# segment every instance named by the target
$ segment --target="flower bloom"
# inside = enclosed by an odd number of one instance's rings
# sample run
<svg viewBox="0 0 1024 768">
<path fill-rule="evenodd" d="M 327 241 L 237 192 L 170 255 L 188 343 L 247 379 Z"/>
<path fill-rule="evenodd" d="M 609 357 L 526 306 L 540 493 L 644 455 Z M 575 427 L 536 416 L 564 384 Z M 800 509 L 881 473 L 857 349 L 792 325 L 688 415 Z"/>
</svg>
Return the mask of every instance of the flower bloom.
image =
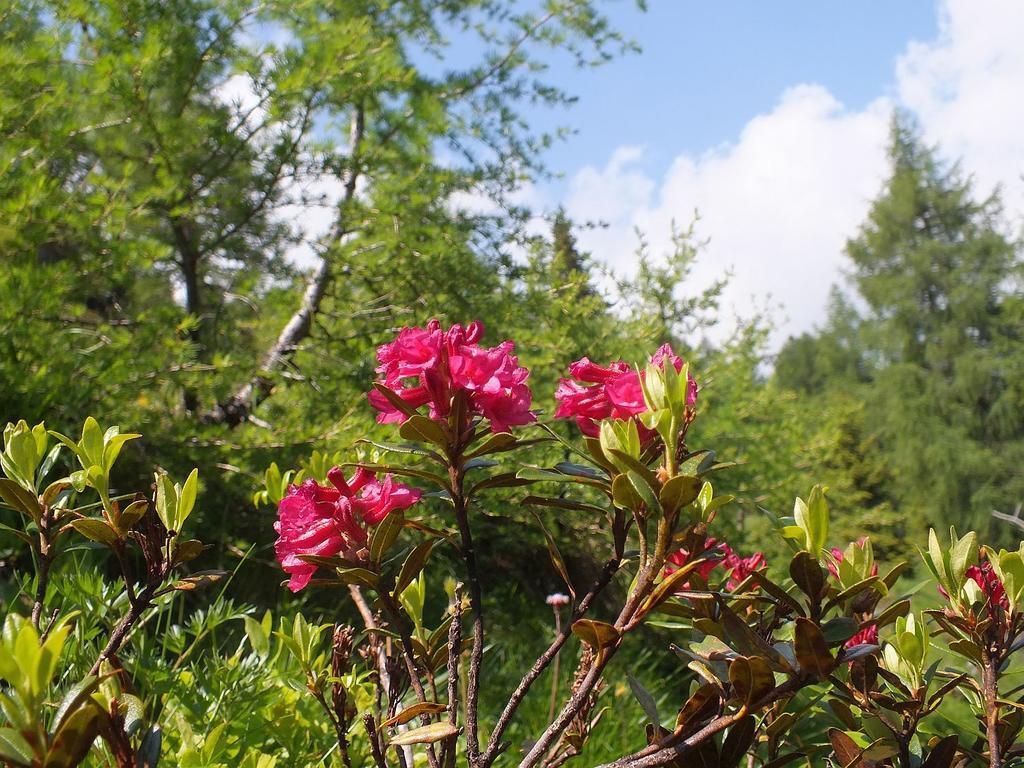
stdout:
<svg viewBox="0 0 1024 768">
<path fill-rule="evenodd" d="M 873 625 L 860 630 L 844 644 L 844 648 L 850 648 L 863 644 L 878 644 L 878 630 L 877 625 Z"/>
<path fill-rule="evenodd" d="M 555 418 L 574 418 L 581 431 L 587 436 L 596 437 L 599 433 L 598 423 L 605 418 L 628 419 L 647 410 L 643 395 L 640 373 L 621 360 L 613 361 L 603 368 L 585 357 L 569 365 L 570 378 L 561 378 L 555 394 L 558 405 Z M 668 361 L 680 372 L 684 362 L 672 350 L 670 344 L 663 344 L 650 359 L 655 366 L 663 367 Z M 686 406 L 694 406 L 697 399 L 697 383 L 688 373 Z M 649 439 L 654 433 L 639 424 L 642 439 Z"/>
<path fill-rule="evenodd" d="M 729 575 L 725 588 L 732 591 L 753 572 L 765 567 L 766 563 L 763 553 L 758 552 L 751 556 L 744 558 L 738 555 L 728 544 L 710 537 L 706 539 L 703 552 L 701 556 L 711 558 L 694 571 L 706 581 L 719 563 Z M 683 547 L 668 555 L 665 570 L 666 577 L 691 561 L 690 553 Z M 689 582 L 679 587 L 684 590 L 689 588 Z"/>
<path fill-rule="evenodd" d="M 420 499 L 421 491 L 396 482 L 390 474 L 379 481 L 372 472 L 359 468 L 350 480 L 346 480 L 340 469 L 336 467 L 327 472 L 331 486 L 322 486 L 311 478 L 298 486 L 291 485 L 279 504 L 277 521 L 274 526 L 278 536 L 275 546 L 275 553 L 284 571 L 290 575 L 289 588 L 295 593 L 308 585 L 317 567 L 300 559 L 299 555 L 336 556 L 354 558 L 367 539 L 367 527 L 377 525 L 393 511 L 407 508 Z"/>
<path fill-rule="evenodd" d="M 554 593 L 547 596 L 545 601 L 547 605 L 557 608 L 563 606 L 567 605 L 571 602 L 569 596 L 563 593 Z"/>
<path fill-rule="evenodd" d="M 379 381 L 414 409 L 428 404 L 430 417 L 439 420 L 447 418 L 453 397 L 460 392 L 466 393 L 470 411 L 488 419 L 494 432 L 508 431 L 510 427 L 533 422 L 536 417 L 530 410 L 532 395 L 527 383 L 529 371 L 518 363 L 511 340 L 490 349 L 477 344 L 483 333 L 483 325 L 476 320 L 465 328 L 457 324 L 444 331 L 437 320 L 431 320 L 426 327 L 403 328 L 395 340 L 379 347 L 377 352 Z M 380 392 L 375 390 L 369 393 L 370 404 L 379 411 L 377 418 L 379 423 L 403 423 L 407 417 Z"/>
<path fill-rule="evenodd" d="M 989 610 L 992 614 L 996 605 L 1000 606 L 1004 612 L 1009 612 L 1010 604 L 1003 585 L 994 571 L 991 564 L 987 559 L 980 559 L 980 563 L 967 569 L 965 576 L 971 579 L 979 586 L 981 590 L 989 599 Z"/>
<path fill-rule="evenodd" d="M 745 558 L 740 557 L 730 548 L 726 547 L 728 550 L 722 562 L 724 567 L 730 571 L 730 576 L 726 586 L 730 591 L 735 589 L 752 573 L 766 567 L 766 561 L 763 553 L 759 552 Z"/>
<path fill-rule="evenodd" d="M 826 557 L 826 567 L 834 578 L 839 578 L 838 568 L 837 565 L 842 562 L 844 558 L 843 551 L 836 547 L 829 549 L 834 562 Z M 878 564 L 873 562 L 871 570 L 871 576 L 878 576 Z M 864 547 L 868 537 L 863 537 L 856 542 L 857 546 Z"/>
</svg>

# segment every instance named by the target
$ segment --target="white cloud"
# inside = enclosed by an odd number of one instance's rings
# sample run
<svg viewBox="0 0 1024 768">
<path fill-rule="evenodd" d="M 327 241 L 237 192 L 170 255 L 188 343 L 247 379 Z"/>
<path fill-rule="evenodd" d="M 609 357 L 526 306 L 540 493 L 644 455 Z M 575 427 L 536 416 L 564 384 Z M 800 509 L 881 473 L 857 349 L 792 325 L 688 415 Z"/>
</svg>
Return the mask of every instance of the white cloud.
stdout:
<svg viewBox="0 0 1024 768">
<path fill-rule="evenodd" d="M 912 42 L 897 64 L 897 84 L 900 101 L 919 117 L 927 139 L 940 145 L 946 156 L 963 159 L 963 168 L 973 174 L 981 192 L 986 193 L 1000 184 L 1008 210 L 1018 217 L 1024 209 L 1024 100 L 1024 47 L 1021 43 L 1021 32 L 1024 28 L 1024 4 L 1015 0 L 947 0 L 939 9 L 940 30 L 938 39 L 929 43 Z"/>
<path fill-rule="evenodd" d="M 884 148 L 891 105 L 881 99 L 862 112 L 848 112 L 821 86 L 801 85 L 786 91 L 773 111 L 750 120 L 735 143 L 723 145 L 696 157 L 680 155 L 657 184 L 635 166 L 639 156 L 635 148 L 617 151 L 604 169 L 586 168 L 574 176 L 567 207 L 573 218 L 604 218 L 611 224 L 608 229 L 581 233 L 581 245 L 623 272 L 631 268 L 636 241 L 634 227 L 645 233 L 655 254 L 668 247 L 672 220 L 685 227 L 699 208 L 698 236 L 711 239 L 694 275 L 695 285 L 706 285 L 730 268 L 735 272 L 726 294 L 724 310 L 749 317 L 752 302 L 762 307 L 766 295 L 783 304 L 793 327 L 806 328 L 822 316 L 829 287 L 839 268 L 844 237 L 856 228 L 885 175 Z"/>
<path fill-rule="evenodd" d="M 629 270 L 634 261 L 635 227 L 646 233 L 655 253 L 667 248 L 672 220 L 685 226 L 699 208 L 698 234 L 711 240 L 694 276 L 695 286 L 706 284 L 730 267 L 735 274 L 725 296 L 724 310 L 748 316 L 753 301 L 759 308 L 767 297 L 783 305 L 785 322 L 774 340 L 776 346 L 789 334 L 810 329 L 823 319 L 829 287 L 840 279 L 845 240 L 856 232 L 887 173 L 885 151 L 891 110 L 898 104 L 917 114 L 929 142 L 938 142 L 946 156 L 963 157 L 965 170 L 974 174 L 982 193 L 1001 183 L 1008 209 L 1015 215 L 1024 210 L 1024 142 L 1019 131 L 1024 122 L 1024 48 L 1017 39 L 1024 24 L 1024 2 L 948 0 L 941 5 L 940 35 L 936 41 L 910 44 L 895 66 L 896 102 L 881 97 L 862 110 L 848 110 L 821 85 L 803 84 L 786 90 L 773 110 L 750 119 L 735 142 L 723 144 L 700 155 L 679 154 L 660 178 L 654 179 L 640 167 L 642 148 L 621 146 L 603 167 L 583 167 L 572 179 L 567 206 L 574 219 L 605 219 L 608 229 L 580 233 L 581 245 L 620 270 Z"/>
</svg>

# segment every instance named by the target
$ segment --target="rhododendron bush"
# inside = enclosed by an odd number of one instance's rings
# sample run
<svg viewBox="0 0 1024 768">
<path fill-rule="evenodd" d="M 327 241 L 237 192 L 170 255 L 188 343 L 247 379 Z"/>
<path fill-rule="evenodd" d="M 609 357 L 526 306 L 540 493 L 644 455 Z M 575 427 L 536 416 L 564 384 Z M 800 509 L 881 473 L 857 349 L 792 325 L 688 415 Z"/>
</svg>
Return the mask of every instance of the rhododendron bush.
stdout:
<svg viewBox="0 0 1024 768">
<path fill-rule="evenodd" d="M 737 551 L 722 535 L 720 522 L 735 506 L 727 493 L 729 464 L 693 442 L 700 411 L 700 381 L 667 344 L 642 363 L 574 361 L 554 393 L 534 393 L 511 340 L 486 346 L 481 322 L 445 327 L 435 320 L 382 344 L 368 405 L 398 438 L 388 442 L 361 440 L 357 451 L 331 465 L 322 454 L 302 474 L 271 469 L 257 500 L 277 507 L 275 554 L 289 591 L 303 596 L 320 589 L 351 603 L 361 623 L 310 623 L 300 613 L 273 634 L 294 664 L 294 684 L 318 708 L 334 742 L 329 759 L 345 766 L 595 766 L 587 746 L 620 711 L 606 682 L 631 645 L 650 643 L 685 670 L 686 686 L 649 691 L 626 669 L 629 688 L 645 714 L 630 749 L 605 764 L 621 768 L 657 766 L 828 766 L 923 768 L 1020 765 L 1023 759 L 1024 698 L 1016 681 L 1015 653 L 1024 645 L 1024 552 L 984 548 L 973 533 L 930 534 L 917 570 L 929 577 L 921 589 L 900 585 L 908 563 L 879 564 L 869 538 L 834 547 L 825 488 L 816 485 L 786 518 L 766 513 L 791 556 L 777 562 L 756 551 Z M 157 723 L 140 723 L 148 691 L 135 689 L 118 655 L 153 604 L 219 577 L 187 570 L 203 546 L 180 535 L 198 493 L 195 473 L 180 485 L 160 474 L 150 495 L 110 495 L 109 468 L 129 435 L 88 422 L 79 442 L 56 436 L 81 464 L 65 478 L 44 484 L 57 459 L 43 426 L 10 425 L 5 434 L 0 495 L 23 522 L 16 532 L 36 555 L 35 593 L 8 616 L 0 646 L 5 726 L 0 733 L 0 756 L 8 765 L 72 765 L 93 752 L 118 765 L 153 765 L 160 753 Z M 491 621 L 476 540 L 493 494 L 510 494 L 532 514 L 546 548 L 545 566 L 557 590 L 535 608 L 556 618 L 548 645 L 490 712 L 481 693 L 495 685 Z M 64 645 L 78 619 L 72 610 L 48 611 L 47 573 L 75 535 L 108 549 L 121 568 L 126 611 L 85 676 L 55 675 Z M 604 564 L 587 580 L 572 577 L 554 532 L 556 517 L 601 521 Z M 550 686 L 550 714 L 526 741 L 509 738 L 529 699 L 543 696 L 541 678 Z M 567 457 L 551 467 L 523 463 L 521 449 L 545 444 Z M 251 652 L 266 658 L 271 629 L 245 617 Z M 449 576 L 445 605 L 432 604 L 435 586 Z M 950 711 L 969 708 L 972 725 L 956 726 Z M 569 680 L 559 680 L 559 662 L 575 665 Z"/>
</svg>

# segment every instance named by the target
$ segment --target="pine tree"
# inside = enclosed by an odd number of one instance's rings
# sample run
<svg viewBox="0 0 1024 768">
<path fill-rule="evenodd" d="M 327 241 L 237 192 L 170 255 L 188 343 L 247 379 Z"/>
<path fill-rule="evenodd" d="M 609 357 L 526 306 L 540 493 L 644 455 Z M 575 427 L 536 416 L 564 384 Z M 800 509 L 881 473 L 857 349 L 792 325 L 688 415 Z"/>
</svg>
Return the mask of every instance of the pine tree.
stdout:
<svg viewBox="0 0 1024 768">
<path fill-rule="evenodd" d="M 865 405 L 862 428 L 873 447 L 869 463 L 883 456 L 889 478 L 886 492 L 906 520 L 922 525 L 971 527 L 1010 534 L 1001 524 L 992 525 L 992 509 L 1011 509 L 1024 498 L 1024 479 L 1018 469 L 1024 459 L 1024 292 L 1021 246 L 1007 235 L 997 194 L 978 201 L 968 178 L 925 146 L 908 120 L 897 117 L 893 124 L 890 148 L 891 176 L 857 236 L 846 245 L 853 267 L 850 280 L 864 308 L 858 315 L 849 301 L 834 302 L 830 320 L 820 335 L 792 340 L 780 354 L 776 380 L 806 392 L 855 391 Z"/>
</svg>

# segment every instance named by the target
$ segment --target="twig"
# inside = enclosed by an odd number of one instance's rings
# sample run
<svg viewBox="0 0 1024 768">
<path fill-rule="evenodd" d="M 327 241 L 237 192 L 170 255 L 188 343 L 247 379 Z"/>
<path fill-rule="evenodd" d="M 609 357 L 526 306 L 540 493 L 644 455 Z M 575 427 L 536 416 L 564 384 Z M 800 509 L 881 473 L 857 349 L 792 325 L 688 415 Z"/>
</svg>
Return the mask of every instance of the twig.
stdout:
<svg viewBox="0 0 1024 768">
<path fill-rule="evenodd" d="M 90 675 L 96 675 L 99 671 L 102 663 L 118 652 L 127 636 L 143 613 L 149 606 L 156 590 L 156 586 L 148 585 L 139 593 L 137 600 L 132 603 L 128 612 L 115 627 L 109 639 L 107 644 L 90 669 Z"/>
<path fill-rule="evenodd" d="M 461 656 L 462 634 L 461 618 L 462 612 L 462 587 L 460 583 L 456 586 L 452 608 L 453 616 L 448 635 L 447 685 L 448 705 L 447 711 L 449 724 L 457 727 L 458 715 L 458 703 L 459 665 Z M 447 768 L 454 768 L 457 749 L 457 735 L 454 735 L 444 742 L 442 749 L 442 764 Z"/>
<path fill-rule="evenodd" d="M 499 754 L 499 742 L 519 707 L 533 684 L 547 668 L 571 635 L 571 624 L 585 615 L 594 600 L 610 582 L 618 570 L 621 561 L 619 557 L 614 557 L 605 563 L 595 582 L 581 600 L 574 612 L 571 620 L 551 644 L 537 660 L 527 674 L 522 678 L 496 722 L 485 752 L 480 761 L 482 767 L 490 766 Z"/>
<path fill-rule="evenodd" d="M 372 715 L 367 713 L 362 716 L 362 721 L 368 737 L 372 757 L 377 768 L 388 768 L 378 740 L 376 724 Z"/>
<path fill-rule="evenodd" d="M 52 519 L 48 505 L 44 504 L 38 526 L 39 532 L 39 550 L 40 560 L 38 572 L 36 592 L 31 615 L 33 625 L 38 631 L 44 606 L 52 561 L 50 533 L 50 526 Z"/>
<path fill-rule="evenodd" d="M 468 519 L 466 501 L 463 490 L 463 471 L 460 460 L 453 463 L 449 469 L 453 502 L 461 540 L 461 552 L 465 563 L 470 589 L 470 599 L 473 612 L 473 643 L 471 652 L 465 708 L 465 723 L 467 734 L 467 754 L 470 766 L 478 766 L 480 759 L 478 715 L 480 678 L 483 659 L 484 637 L 483 600 L 472 535 Z"/>
</svg>

